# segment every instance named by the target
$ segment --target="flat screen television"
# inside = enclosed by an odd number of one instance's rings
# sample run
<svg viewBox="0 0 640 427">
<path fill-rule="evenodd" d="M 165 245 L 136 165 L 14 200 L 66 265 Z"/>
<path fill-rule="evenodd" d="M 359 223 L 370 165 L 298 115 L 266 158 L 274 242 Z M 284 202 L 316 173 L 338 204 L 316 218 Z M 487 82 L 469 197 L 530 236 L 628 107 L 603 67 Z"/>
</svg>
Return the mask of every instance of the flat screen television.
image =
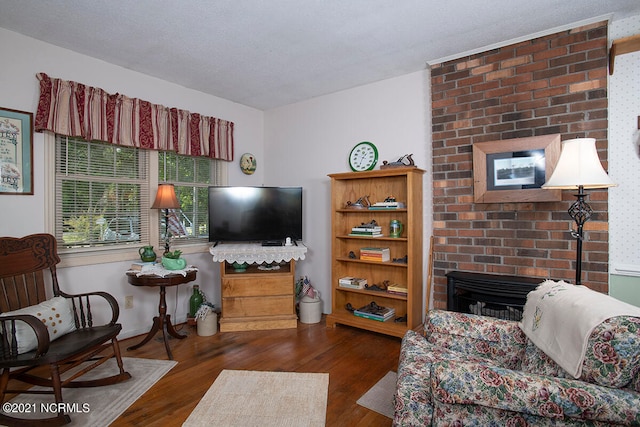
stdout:
<svg viewBox="0 0 640 427">
<path fill-rule="evenodd" d="M 289 236 L 293 242 L 302 239 L 302 187 L 241 187 L 213 186 L 208 188 L 209 242 L 259 242 L 270 245 L 279 245 Z"/>
</svg>

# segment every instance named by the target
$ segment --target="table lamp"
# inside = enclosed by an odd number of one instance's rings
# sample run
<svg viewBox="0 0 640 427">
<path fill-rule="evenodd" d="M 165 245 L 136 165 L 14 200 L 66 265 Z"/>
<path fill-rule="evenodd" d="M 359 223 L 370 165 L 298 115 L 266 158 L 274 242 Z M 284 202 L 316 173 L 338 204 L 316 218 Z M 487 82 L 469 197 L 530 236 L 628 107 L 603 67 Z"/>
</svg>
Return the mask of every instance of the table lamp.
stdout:
<svg viewBox="0 0 640 427">
<path fill-rule="evenodd" d="M 577 241 L 576 268 L 576 285 L 581 285 L 583 226 L 589 219 L 593 211 L 585 199 L 585 189 L 607 188 L 617 185 L 613 182 L 604 169 L 599 159 L 595 144 L 596 140 L 592 138 L 578 138 L 562 142 L 562 151 L 556 167 L 548 181 L 541 187 L 547 189 L 577 189 L 576 200 L 567 211 L 578 227 L 576 232 L 572 231 L 572 235 Z"/>
<path fill-rule="evenodd" d="M 151 207 L 153 209 L 164 209 L 165 229 L 165 249 L 164 254 L 168 253 L 170 249 L 168 230 L 169 216 L 169 209 L 179 209 L 180 205 L 175 193 L 175 189 L 173 184 L 159 184 L 155 200 Z"/>
</svg>

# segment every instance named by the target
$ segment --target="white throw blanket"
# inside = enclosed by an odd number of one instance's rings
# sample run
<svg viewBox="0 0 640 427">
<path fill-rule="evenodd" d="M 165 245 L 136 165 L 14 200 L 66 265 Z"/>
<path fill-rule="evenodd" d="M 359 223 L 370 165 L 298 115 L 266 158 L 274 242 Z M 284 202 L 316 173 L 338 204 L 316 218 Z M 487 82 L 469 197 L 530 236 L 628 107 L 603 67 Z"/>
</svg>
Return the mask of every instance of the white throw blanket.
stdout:
<svg viewBox="0 0 640 427">
<path fill-rule="evenodd" d="M 562 281 L 558 282 L 547 280 L 541 284 L 533 291 L 528 294 L 520 327 L 530 340 L 560 366 L 575 378 L 580 377 L 589 337 L 596 326 L 610 318 L 627 315 L 640 318 L 640 308 L 623 302 L 604 294 L 591 290 L 584 286 L 577 286 Z"/>
</svg>

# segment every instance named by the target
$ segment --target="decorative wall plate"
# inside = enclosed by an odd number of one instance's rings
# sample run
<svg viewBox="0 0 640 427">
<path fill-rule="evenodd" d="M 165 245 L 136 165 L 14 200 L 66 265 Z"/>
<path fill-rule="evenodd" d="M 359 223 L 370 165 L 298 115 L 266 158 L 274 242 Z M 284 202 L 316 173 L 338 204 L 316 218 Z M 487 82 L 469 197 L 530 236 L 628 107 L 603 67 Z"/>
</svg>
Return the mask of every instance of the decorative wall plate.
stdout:
<svg viewBox="0 0 640 427">
<path fill-rule="evenodd" d="M 254 173 L 257 165 L 255 156 L 250 153 L 244 153 L 240 158 L 240 167 L 243 173 L 250 175 Z"/>
</svg>

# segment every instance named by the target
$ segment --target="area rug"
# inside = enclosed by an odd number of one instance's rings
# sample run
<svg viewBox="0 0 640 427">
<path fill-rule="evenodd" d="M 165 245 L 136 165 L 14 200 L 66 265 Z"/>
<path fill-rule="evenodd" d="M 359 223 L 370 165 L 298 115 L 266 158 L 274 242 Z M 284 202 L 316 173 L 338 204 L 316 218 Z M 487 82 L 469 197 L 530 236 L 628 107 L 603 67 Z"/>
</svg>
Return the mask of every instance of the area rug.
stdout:
<svg viewBox="0 0 640 427">
<path fill-rule="evenodd" d="M 395 392 L 396 386 L 397 376 L 396 372 L 390 371 L 361 397 L 357 402 L 357 404 L 393 419 L 394 411 L 393 397 Z"/>
<path fill-rule="evenodd" d="M 184 427 L 195 427 L 216 425 L 249 427 L 282 426 L 300 427 L 325 426 L 329 373 L 311 373 L 223 370 L 184 423 Z"/>
<path fill-rule="evenodd" d="M 70 426 L 86 426 L 105 427 L 109 425 L 178 363 L 174 361 L 122 357 L 125 370 L 132 375 L 130 379 L 117 384 L 98 387 L 76 388 L 69 388 L 63 389 L 63 401 L 73 409 L 69 413 L 71 420 Z M 37 408 L 32 418 L 45 418 L 54 415 L 40 412 L 41 404 L 47 405 L 54 402 L 52 395 L 21 394 L 10 401 L 14 403 L 22 403 Z M 118 369 L 113 358 L 81 377 L 85 379 L 90 379 L 117 373 Z M 33 387 L 37 389 L 41 387 Z"/>
</svg>

